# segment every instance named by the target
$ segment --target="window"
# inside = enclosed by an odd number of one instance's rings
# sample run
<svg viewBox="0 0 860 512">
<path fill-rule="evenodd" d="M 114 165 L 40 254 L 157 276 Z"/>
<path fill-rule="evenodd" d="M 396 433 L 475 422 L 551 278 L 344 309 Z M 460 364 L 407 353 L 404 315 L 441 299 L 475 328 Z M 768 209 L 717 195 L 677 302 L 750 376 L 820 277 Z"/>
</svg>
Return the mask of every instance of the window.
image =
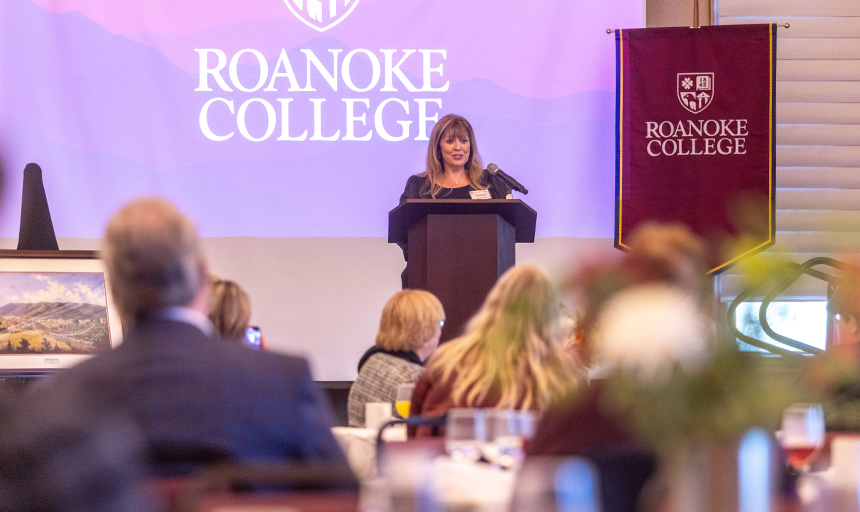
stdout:
<svg viewBox="0 0 860 512">
<path fill-rule="evenodd" d="M 822 299 L 814 300 L 795 300 L 775 301 L 770 304 L 767 310 L 767 321 L 771 328 L 778 334 L 801 342 L 815 348 L 823 350 L 826 346 L 828 316 L 826 300 Z M 746 335 L 772 344 L 779 347 L 793 351 L 797 350 L 778 342 L 767 336 L 759 322 L 759 312 L 762 302 L 744 302 L 737 307 L 735 314 L 734 323 L 738 330 Z M 759 352 L 767 351 L 738 340 L 741 350 Z"/>
</svg>

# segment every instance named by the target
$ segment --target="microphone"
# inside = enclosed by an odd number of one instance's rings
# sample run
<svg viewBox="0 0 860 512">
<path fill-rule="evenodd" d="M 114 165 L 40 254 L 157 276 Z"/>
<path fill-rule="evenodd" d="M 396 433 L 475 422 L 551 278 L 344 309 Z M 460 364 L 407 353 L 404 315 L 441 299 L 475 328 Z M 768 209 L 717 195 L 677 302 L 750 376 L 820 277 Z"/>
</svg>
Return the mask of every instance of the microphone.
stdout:
<svg viewBox="0 0 860 512">
<path fill-rule="evenodd" d="M 497 176 L 503 180 L 511 189 L 515 190 L 523 194 L 528 194 L 528 190 L 522 185 L 513 178 L 508 175 L 501 170 L 496 164 L 490 163 L 487 167 L 487 171 L 491 174 Z"/>
</svg>

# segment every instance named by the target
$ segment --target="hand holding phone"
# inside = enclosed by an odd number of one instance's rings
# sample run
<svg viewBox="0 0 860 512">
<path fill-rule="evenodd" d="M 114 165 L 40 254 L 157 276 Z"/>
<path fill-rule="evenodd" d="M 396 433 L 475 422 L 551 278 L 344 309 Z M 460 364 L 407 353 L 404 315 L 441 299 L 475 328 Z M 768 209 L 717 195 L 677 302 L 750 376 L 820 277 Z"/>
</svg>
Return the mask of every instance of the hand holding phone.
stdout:
<svg viewBox="0 0 860 512">
<path fill-rule="evenodd" d="M 260 349 L 262 344 L 262 339 L 261 330 L 256 326 L 248 326 L 245 331 L 245 340 L 248 345 L 256 349 Z"/>
</svg>

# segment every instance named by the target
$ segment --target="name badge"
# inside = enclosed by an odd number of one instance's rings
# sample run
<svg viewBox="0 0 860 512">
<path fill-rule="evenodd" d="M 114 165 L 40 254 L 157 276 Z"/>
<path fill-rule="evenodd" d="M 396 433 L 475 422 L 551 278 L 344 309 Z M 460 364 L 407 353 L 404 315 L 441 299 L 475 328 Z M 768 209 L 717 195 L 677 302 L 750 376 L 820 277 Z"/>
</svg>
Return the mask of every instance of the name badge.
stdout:
<svg viewBox="0 0 860 512">
<path fill-rule="evenodd" d="M 472 199 L 491 199 L 491 195 L 488 189 L 482 190 L 473 190 L 469 192 Z"/>
</svg>

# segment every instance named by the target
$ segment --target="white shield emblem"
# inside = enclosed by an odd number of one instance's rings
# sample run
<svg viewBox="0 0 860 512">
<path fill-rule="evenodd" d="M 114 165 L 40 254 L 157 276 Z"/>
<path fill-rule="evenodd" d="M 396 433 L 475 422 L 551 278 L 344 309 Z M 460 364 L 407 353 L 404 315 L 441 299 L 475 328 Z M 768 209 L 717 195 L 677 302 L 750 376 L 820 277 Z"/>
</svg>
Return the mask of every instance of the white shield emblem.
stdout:
<svg viewBox="0 0 860 512">
<path fill-rule="evenodd" d="M 692 113 L 698 113 L 704 110 L 712 102 L 714 94 L 714 73 L 677 73 L 677 96 L 682 106 Z"/>
<path fill-rule="evenodd" d="M 321 32 L 323 32 L 335 26 L 346 18 L 355 8 L 360 0 L 284 0 L 287 6 L 297 18 L 307 25 Z"/>
</svg>

